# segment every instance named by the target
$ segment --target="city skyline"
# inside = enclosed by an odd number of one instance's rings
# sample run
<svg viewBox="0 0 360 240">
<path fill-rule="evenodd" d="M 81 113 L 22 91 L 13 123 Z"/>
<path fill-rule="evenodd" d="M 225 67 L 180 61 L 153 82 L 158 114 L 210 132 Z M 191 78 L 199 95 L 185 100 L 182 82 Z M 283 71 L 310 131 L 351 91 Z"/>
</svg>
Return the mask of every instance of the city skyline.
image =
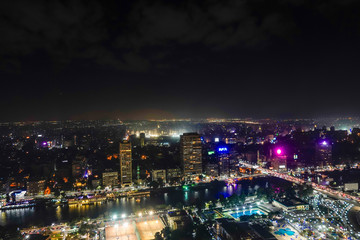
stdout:
<svg viewBox="0 0 360 240">
<path fill-rule="evenodd" d="M 0 48 L 0 76 L 4 85 L 0 98 L 1 121 L 88 119 L 142 119 L 220 117 L 291 118 L 333 116 L 359 116 L 357 92 L 359 40 L 359 3 L 355 1 L 310 1 L 271 1 L 206 1 L 202 3 L 191 1 L 151 1 L 119 1 L 56 2 L 40 1 L 32 4 L 26 1 L 1 3 L 1 16 L 7 20 L 2 22 Z"/>
<path fill-rule="evenodd" d="M 21 240 L 201 240 L 258 239 L 269 240 L 360 239 L 360 70 L 360 1 L 352 0 L 201 0 L 109 0 L 105 1 L 95 0 L 17 0 L 0 2 L 0 141 L 0 239 Z"/>
<path fill-rule="evenodd" d="M 0 220 L 0 236 L 6 235 L 30 240 L 36 237 L 58 236 L 63 239 L 84 239 L 83 234 L 88 234 L 91 240 L 124 238 L 135 239 L 167 239 L 166 234 L 171 234 L 170 239 L 212 239 L 212 235 L 219 239 L 228 239 L 228 233 L 236 239 L 243 235 L 258 240 L 258 233 L 265 239 L 282 239 L 296 235 L 305 240 L 311 237 L 334 236 L 334 240 L 346 236 L 356 239 L 360 236 L 358 218 L 360 202 L 359 191 L 360 177 L 360 117 L 316 120 L 226 119 L 128 121 L 108 120 L 21 122 L 0 123 L 0 209 L 2 213 Z M 231 225 L 242 227 L 242 231 L 223 233 L 231 230 Z M 332 220 L 323 222 L 324 217 Z M 177 238 L 177 234 L 184 236 Z"/>
</svg>

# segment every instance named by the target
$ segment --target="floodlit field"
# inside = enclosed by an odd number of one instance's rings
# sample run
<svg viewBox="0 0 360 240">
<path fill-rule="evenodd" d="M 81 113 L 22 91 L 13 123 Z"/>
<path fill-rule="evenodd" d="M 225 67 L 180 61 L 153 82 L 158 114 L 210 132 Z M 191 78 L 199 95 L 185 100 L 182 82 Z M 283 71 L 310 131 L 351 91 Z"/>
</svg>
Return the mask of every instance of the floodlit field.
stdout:
<svg viewBox="0 0 360 240">
<path fill-rule="evenodd" d="M 137 221 L 136 226 L 139 232 L 141 240 L 149 240 L 154 239 L 154 236 L 156 232 L 160 232 L 164 227 L 163 223 L 159 220 L 148 220 L 150 221 L 146 221 L 138 222 Z"/>
<path fill-rule="evenodd" d="M 106 227 L 105 232 L 105 234 L 106 240 L 137 240 L 134 227 L 132 223 L 133 222 L 128 221 L 126 222 L 121 222 L 118 224 L 114 226 L 110 226 Z"/>
<path fill-rule="evenodd" d="M 162 221 L 156 217 L 152 217 L 151 219 L 143 219 L 135 221 L 131 220 L 121 221 L 116 222 L 111 226 L 107 226 L 105 230 L 105 234 L 106 240 L 137 240 L 136 233 L 137 231 L 141 240 L 149 240 L 154 239 L 155 232 L 160 232 L 164 227 Z"/>
</svg>

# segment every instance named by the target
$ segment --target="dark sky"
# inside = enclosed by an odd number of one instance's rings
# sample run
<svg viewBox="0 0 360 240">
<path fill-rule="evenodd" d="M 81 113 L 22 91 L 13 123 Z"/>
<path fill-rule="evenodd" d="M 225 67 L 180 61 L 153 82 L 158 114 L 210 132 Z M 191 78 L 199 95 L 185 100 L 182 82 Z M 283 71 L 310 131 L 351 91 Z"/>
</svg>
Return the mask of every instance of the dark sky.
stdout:
<svg viewBox="0 0 360 240">
<path fill-rule="evenodd" d="M 319 0 L 315 1 L 279 0 L 220 0 L 198 1 L 194 0 L 138 1 L 68 1 L 30 0 L 18 1 L 0 1 L 0 70 L 1 88 L 0 97 L 1 121 L 16 120 L 92 119 L 105 118 L 138 119 L 172 117 L 306 117 L 352 115 L 360 115 L 360 54 L 360 0 Z"/>
</svg>

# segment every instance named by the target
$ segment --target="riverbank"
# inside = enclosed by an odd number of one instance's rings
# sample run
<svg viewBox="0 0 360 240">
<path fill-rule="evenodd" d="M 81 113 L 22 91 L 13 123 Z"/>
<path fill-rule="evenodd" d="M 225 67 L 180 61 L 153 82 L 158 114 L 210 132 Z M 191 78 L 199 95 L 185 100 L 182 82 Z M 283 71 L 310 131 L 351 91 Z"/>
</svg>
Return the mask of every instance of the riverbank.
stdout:
<svg viewBox="0 0 360 240">
<path fill-rule="evenodd" d="M 176 207 L 181 206 L 191 205 L 200 200 L 205 202 L 217 200 L 222 196 L 227 197 L 233 194 L 250 193 L 254 192 L 256 188 L 265 187 L 269 181 L 280 186 L 285 182 L 269 177 L 259 177 L 252 180 L 244 180 L 233 186 L 228 186 L 223 182 L 209 183 L 192 186 L 187 190 L 180 187 L 161 188 L 151 191 L 149 197 L 141 197 L 138 201 L 134 198 L 117 198 L 112 201 L 108 201 L 104 203 L 89 205 L 58 206 L 54 207 L 44 206 L 40 206 L 23 209 L 19 209 L 0 212 L 0 226 L 15 226 L 24 228 L 32 225 L 43 226 L 50 225 L 53 223 L 65 222 L 85 218 L 95 218 L 103 216 L 109 216 L 115 213 L 119 215 L 123 213 L 128 214 L 138 211 L 142 209 L 159 208 L 165 208 L 168 206 L 172 206 Z"/>
</svg>

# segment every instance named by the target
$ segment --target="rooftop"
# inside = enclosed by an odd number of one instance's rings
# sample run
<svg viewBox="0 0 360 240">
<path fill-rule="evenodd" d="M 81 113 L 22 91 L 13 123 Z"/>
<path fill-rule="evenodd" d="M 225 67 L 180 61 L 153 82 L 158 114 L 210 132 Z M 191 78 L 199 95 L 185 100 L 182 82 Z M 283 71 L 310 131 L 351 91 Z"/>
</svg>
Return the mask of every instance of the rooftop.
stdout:
<svg viewBox="0 0 360 240">
<path fill-rule="evenodd" d="M 249 226 L 248 222 L 238 222 L 232 219 L 223 218 L 215 220 L 222 226 L 222 227 L 231 237 L 233 239 L 246 239 L 261 240 L 264 239 L 257 235 L 255 231 Z"/>
<path fill-rule="evenodd" d="M 273 201 L 276 201 L 287 207 L 303 205 L 304 205 L 308 204 L 306 203 L 300 199 L 296 198 L 286 198 L 282 199 L 277 199 Z"/>
</svg>

